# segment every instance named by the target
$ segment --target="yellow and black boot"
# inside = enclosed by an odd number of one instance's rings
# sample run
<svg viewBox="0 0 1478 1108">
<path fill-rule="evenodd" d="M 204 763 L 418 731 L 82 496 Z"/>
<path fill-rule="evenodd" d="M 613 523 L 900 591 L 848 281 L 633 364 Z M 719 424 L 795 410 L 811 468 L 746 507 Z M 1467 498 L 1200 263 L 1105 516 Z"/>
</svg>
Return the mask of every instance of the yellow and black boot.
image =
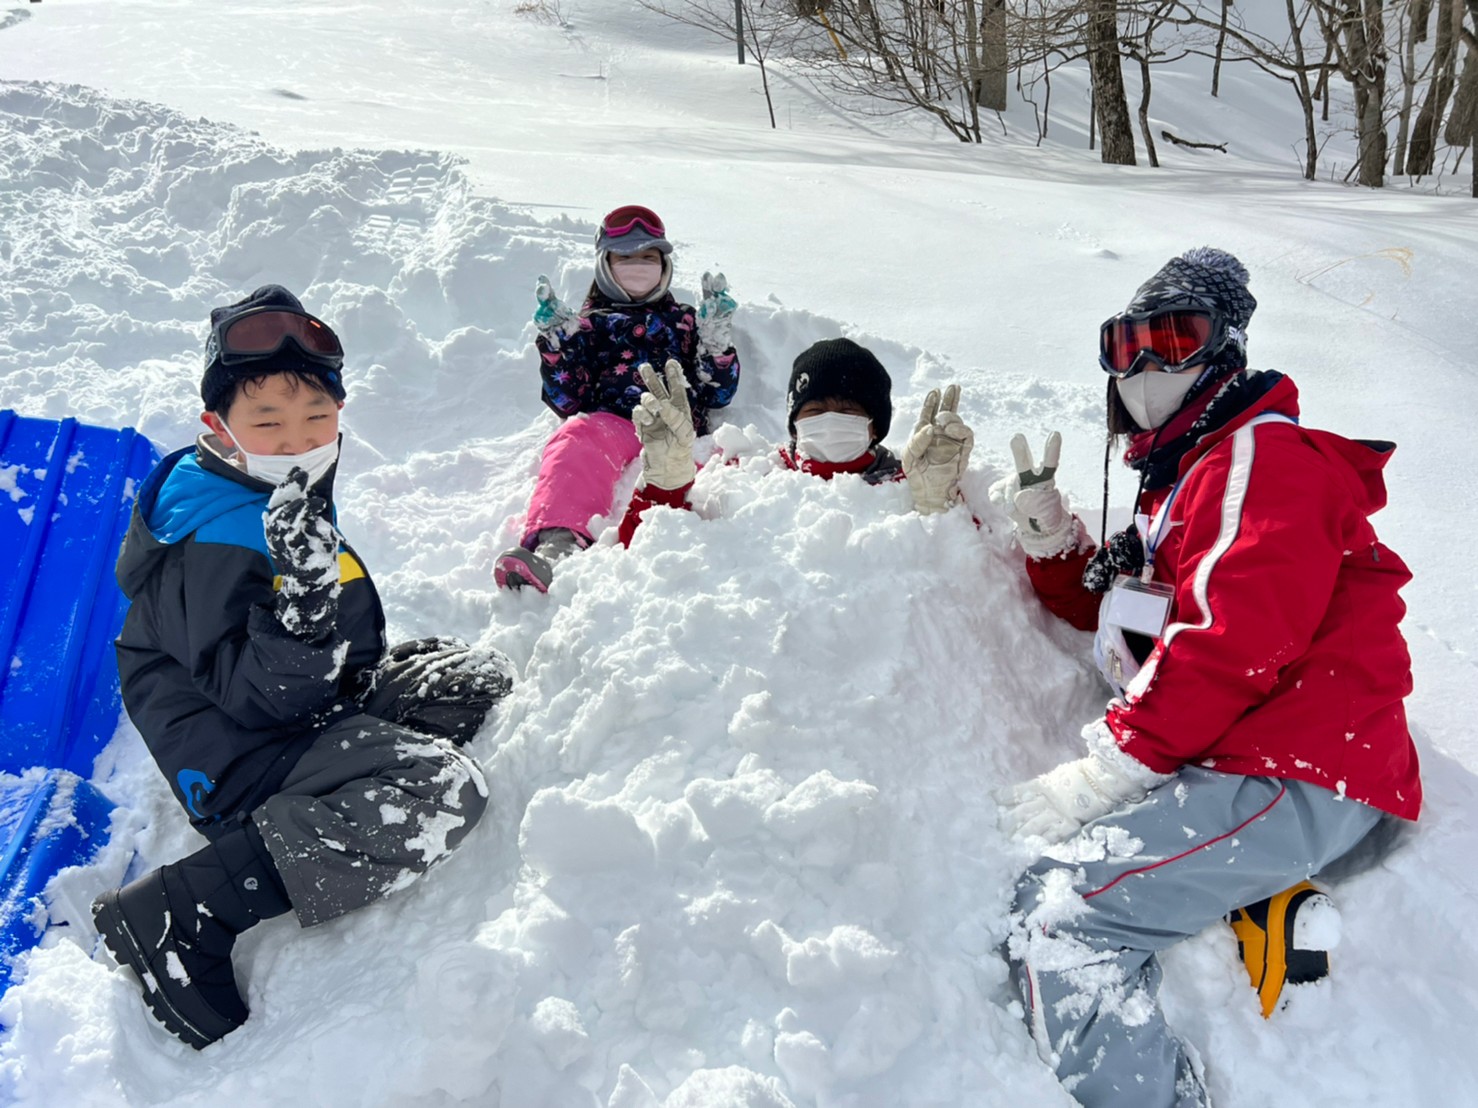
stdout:
<svg viewBox="0 0 1478 1108">
<path fill-rule="evenodd" d="M 1329 936 L 1320 936 L 1318 927 L 1299 927 L 1299 914 L 1303 912 L 1310 922 L 1325 909 L 1332 913 L 1332 903 L 1325 893 L 1306 880 L 1265 900 L 1235 910 L 1227 919 L 1238 939 L 1239 955 L 1259 996 L 1263 1018 L 1269 1018 L 1277 1008 L 1285 984 L 1305 984 L 1323 979 L 1329 974 Z"/>
</svg>

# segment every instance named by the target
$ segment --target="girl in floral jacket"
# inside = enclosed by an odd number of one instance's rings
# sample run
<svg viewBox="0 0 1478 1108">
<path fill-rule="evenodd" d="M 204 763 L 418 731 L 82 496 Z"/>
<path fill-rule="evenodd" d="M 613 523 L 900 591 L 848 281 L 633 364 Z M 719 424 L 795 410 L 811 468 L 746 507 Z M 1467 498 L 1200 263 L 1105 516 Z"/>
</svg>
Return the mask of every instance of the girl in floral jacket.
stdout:
<svg viewBox="0 0 1478 1108">
<path fill-rule="evenodd" d="M 709 410 L 729 404 L 737 387 L 740 365 L 731 341 L 733 301 L 723 274 L 703 274 L 701 306 L 681 304 L 671 295 L 672 248 L 660 218 L 649 209 L 629 204 L 607 214 L 596 237 L 596 276 L 582 309 L 576 314 L 558 300 L 547 277 L 538 278 L 536 320 L 544 402 L 565 420 L 546 445 L 520 544 L 501 554 L 494 567 L 497 584 L 510 588 L 529 586 L 547 592 L 554 562 L 591 543 L 590 520 L 610 512 L 615 488 L 623 470 L 640 455 L 640 443 L 630 420 L 645 388 L 637 366 L 674 360 L 682 366 L 695 434 L 707 434 Z"/>
</svg>

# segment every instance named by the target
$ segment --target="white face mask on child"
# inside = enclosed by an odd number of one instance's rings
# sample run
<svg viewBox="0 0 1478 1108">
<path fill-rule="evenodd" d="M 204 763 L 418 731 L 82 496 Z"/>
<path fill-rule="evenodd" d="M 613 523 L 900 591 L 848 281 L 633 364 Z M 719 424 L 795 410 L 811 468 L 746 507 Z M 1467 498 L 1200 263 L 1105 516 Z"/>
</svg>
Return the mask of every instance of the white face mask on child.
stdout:
<svg viewBox="0 0 1478 1108">
<path fill-rule="evenodd" d="M 326 474 L 338 457 L 339 443 L 337 436 L 333 441 L 301 454 L 289 455 L 259 455 L 248 452 L 236 441 L 235 451 L 243 459 L 248 474 L 273 485 L 280 485 L 285 481 L 293 468 L 302 468 L 308 475 L 309 488 Z"/>
<path fill-rule="evenodd" d="M 826 412 L 795 421 L 796 447 L 800 454 L 817 461 L 836 463 L 850 462 L 862 456 L 869 449 L 872 438 L 870 417 L 837 412 Z"/>
<path fill-rule="evenodd" d="M 663 264 L 660 260 L 636 259 L 613 260 L 610 263 L 612 275 L 618 285 L 634 300 L 639 300 L 653 291 L 661 280 L 663 271 Z"/>
<path fill-rule="evenodd" d="M 1146 430 L 1152 430 L 1161 426 L 1180 409 L 1188 392 L 1200 376 L 1200 369 L 1195 369 L 1178 373 L 1140 372 L 1130 377 L 1118 379 L 1116 385 L 1120 399 L 1137 425 Z"/>
</svg>

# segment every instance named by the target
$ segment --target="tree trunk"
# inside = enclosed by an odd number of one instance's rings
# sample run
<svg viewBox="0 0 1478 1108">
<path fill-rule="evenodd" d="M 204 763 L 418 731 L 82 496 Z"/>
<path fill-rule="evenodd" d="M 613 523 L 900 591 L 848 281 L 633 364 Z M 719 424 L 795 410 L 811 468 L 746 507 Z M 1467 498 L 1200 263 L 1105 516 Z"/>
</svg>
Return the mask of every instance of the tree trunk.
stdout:
<svg viewBox="0 0 1478 1108">
<path fill-rule="evenodd" d="M 1285 8 L 1296 65 L 1292 82 L 1299 98 L 1304 123 L 1306 151 L 1304 179 L 1312 181 L 1316 178 L 1318 149 L 1313 110 L 1313 100 L 1318 94 L 1317 89 L 1311 91 L 1308 76 L 1308 69 L 1302 34 L 1302 28 L 1294 0 L 1285 0 Z"/>
<path fill-rule="evenodd" d="M 1437 21 L 1431 79 L 1422 106 L 1412 128 L 1405 172 L 1414 175 L 1432 174 L 1435 164 L 1435 154 L 1440 135 L 1441 122 L 1454 88 L 1456 67 L 1456 45 L 1461 26 L 1461 11 L 1458 0 L 1445 0 L 1437 6 Z"/>
<path fill-rule="evenodd" d="M 1144 52 L 1137 56 L 1141 75 L 1142 85 L 1141 95 L 1138 107 L 1138 117 L 1142 136 L 1145 143 L 1148 163 L 1151 167 L 1158 168 L 1159 164 L 1149 122 L 1149 106 L 1152 92 L 1150 64 L 1148 60 L 1150 31 L 1146 31 Z"/>
<path fill-rule="evenodd" d="M 1344 0 L 1341 12 L 1341 29 L 1345 42 L 1344 70 L 1353 87 L 1358 141 L 1358 181 L 1364 186 L 1378 189 L 1384 185 L 1387 139 L 1384 129 L 1383 109 L 1385 96 L 1386 60 L 1381 0 Z"/>
<path fill-rule="evenodd" d="M 1430 5 L 1424 2 L 1408 4 L 1408 22 L 1402 33 L 1400 74 L 1402 85 L 1402 100 L 1397 116 L 1397 127 L 1392 165 L 1392 173 L 1399 174 L 1405 172 L 1411 115 L 1414 106 L 1415 88 L 1417 80 L 1416 57 L 1416 43 L 1425 37 L 1425 23 L 1418 23 L 1419 18 L 1425 20 L 1430 12 Z"/>
<path fill-rule="evenodd" d="M 1219 82 L 1224 53 L 1224 46 L 1227 35 L 1227 28 L 1230 9 L 1233 5 L 1233 0 L 1222 0 L 1222 4 L 1218 36 L 1216 45 L 1211 87 L 1211 94 L 1213 98 L 1219 97 Z"/>
<path fill-rule="evenodd" d="M 1123 83 L 1119 51 L 1116 0 L 1089 0 L 1086 43 L 1097 125 L 1101 136 L 1101 159 L 1104 164 L 1136 165 L 1132 126 Z"/>
<path fill-rule="evenodd" d="M 1004 111 L 1007 107 L 1009 63 L 1007 43 L 1007 14 L 1005 0 L 985 0 L 981 29 L 982 71 L 976 101 L 979 106 L 997 111 Z"/>
<path fill-rule="evenodd" d="M 1450 145 L 1459 147 L 1467 145 L 1478 126 L 1478 52 L 1470 48 L 1465 54 L 1463 66 L 1443 139 Z"/>
</svg>

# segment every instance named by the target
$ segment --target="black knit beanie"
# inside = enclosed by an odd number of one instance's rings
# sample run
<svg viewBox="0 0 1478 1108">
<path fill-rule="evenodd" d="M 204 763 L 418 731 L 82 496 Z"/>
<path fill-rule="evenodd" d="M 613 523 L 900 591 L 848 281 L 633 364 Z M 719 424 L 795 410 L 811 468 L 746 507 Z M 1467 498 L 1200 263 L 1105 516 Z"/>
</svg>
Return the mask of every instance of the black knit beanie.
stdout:
<svg viewBox="0 0 1478 1108">
<path fill-rule="evenodd" d="M 1249 274 L 1244 265 L 1232 254 L 1212 247 L 1202 247 L 1190 250 L 1166 263 L 1156 274 L 1138 288 L 1126 311 L 1130 313 L 1143 313 L 1176 308 L 1211 310 L 1219 313 L 1230 331 L 1224 357 L 1216 359 L 1222 364 L 1246 365 L 1246 329 L 1258 303 L 1248 290 Z"/>
<path fill-rule="evenodd" d="M 870 351 L 849 339 L 839 338 L 819 341 L 796 357 L 787 392 L 788 429 L 794 438 L 796 413 L 807 401 L 834 398 L 855 401 L 866 411 L 872 422 L 875 441 L 881 441 L 888 433 L 892 415 L 891 380 L 885 368 Z"/>
<path fill-rule="evenodd" d="M 214 339 L 218 325 L 251 310 L 266 308 L 280 308 L 307 314 L 298 298 L 283 286 L 270 284 L 258 288 L 245 298 L 233 304 L 213 308 L 210 314 L 211 336 L 206 349 L 206 361 L 200 389 L 206 410 L 214 412 L 228 406 L 238 382 L 281 372 L 305 372 L 317 377 L 330 395 L 340 402 L 346 398 L 341 365 L 331 366 L 305 357 L 294 344 L 289 343 L 270 356 L 255 360 L 228 365 L 222 364 Z"/>
</svg>

